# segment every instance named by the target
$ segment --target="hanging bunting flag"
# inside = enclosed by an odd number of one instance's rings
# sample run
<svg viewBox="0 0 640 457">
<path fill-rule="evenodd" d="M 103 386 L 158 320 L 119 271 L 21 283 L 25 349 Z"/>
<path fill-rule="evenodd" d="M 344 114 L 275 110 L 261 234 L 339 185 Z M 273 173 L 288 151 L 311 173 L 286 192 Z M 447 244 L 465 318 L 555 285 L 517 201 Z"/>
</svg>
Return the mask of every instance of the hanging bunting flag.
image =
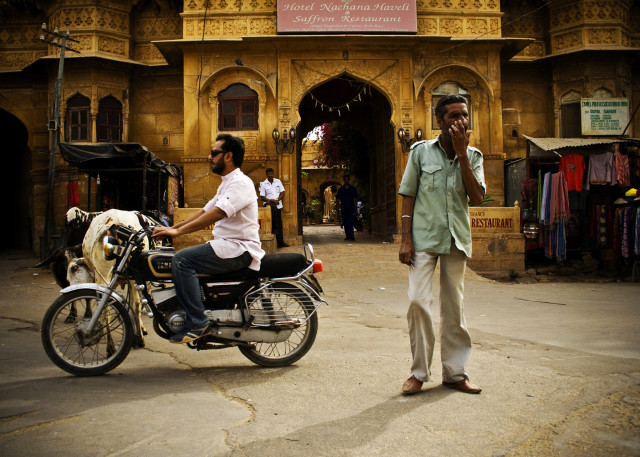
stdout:
<svg viewBox="0 0 640 457">
<path fill-rule="evenodd" d="M 362 94 L 368 94 L 370 97 L 372 94 L 370 85 L 364 84 L 363 85 L 358 93 L 352 100 L 345 104 L 340 106 L 330 106 L 325 104 L 321 102 L 310 92 L 309 93 L 311 98 L 314 102 L 314 107 L 318 108 L 318 103 L 320 106 L 322 112 L 326 106 L 329 112 L 334 112 L 332 111 L 337 110 L 340 117 L 342 112 L 340 110 L 346 107 L 349 112 L 350 110 L 350 104 L 360 101 L 362 101 Z"/>
</svg>

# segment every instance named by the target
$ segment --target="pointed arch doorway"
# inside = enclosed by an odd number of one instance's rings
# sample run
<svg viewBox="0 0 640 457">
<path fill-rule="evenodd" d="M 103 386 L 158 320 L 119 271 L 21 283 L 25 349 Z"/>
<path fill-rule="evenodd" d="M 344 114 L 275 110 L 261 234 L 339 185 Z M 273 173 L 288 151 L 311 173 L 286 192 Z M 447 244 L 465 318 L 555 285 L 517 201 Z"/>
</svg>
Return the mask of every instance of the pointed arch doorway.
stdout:
<svg viewBox="0 0 640 457">
<path fill-rule="evenodd" d="M 6 173 L 2 180 L 2 195 L 11 197 L 4 200 L 4 213 L 10 218 L 10 222 L 5 224 L 6 233 L 0 245 L 0 250 L 11 249 L 24 249 L 33 250 L 32 220 L 33 216 L 32 201 L 32 186 L 30 172 L 32 165 L 32 154 L 28 144 L 29 133 L 27 127 L 15 116 L 4 109 L 0 109 L 0 134 L 4 142 L 2 149 Z"/>
<path fill-rule="evenodd" d="M 374 87 L 347 74 L 342 74 L 327 81 L 306 93 L 299 106 L 300 123 L 297 127 L 299 142 L 317 127 L 323 124 L 336 122 L 356 140 L 355 147 L 361 149 L 361 153 L 356 154 L 358 163 L 352 175 L 352 184 L 355 182 L 366 206 L 370 214 L 370 232 L 375 236 L 390 240 L 396 232 L 396 183 L 394 131 L 391 121 L 392 108 L 386 97 Z M 312 180 L 302 180 L 301 152 L 302 148 L 298 148 L 297 172 L 298 176 L 298 219 L 299 235 L 303 234 L 302 205 L 315 196 L 322 198 L 320 186 L 330 179 L 342 183 L 342 175 L 339 170 L 329 171 L 326 178 L 316 185 Z"/>
</svg>

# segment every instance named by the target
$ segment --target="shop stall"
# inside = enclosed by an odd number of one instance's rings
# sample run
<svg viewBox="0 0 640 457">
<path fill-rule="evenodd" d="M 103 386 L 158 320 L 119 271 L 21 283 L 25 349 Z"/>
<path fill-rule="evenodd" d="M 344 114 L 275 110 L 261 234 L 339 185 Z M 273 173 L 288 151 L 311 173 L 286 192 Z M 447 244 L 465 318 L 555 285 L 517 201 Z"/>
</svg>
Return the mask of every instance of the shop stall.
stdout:
<svg viewBox="0 0 640 457">
<path fill-rule="evenodd" d="M 523 232 L 526 238 L 526 253 L 543 252 L 546 258 L 563 262 L 573 253 L 590 252 L 600 263 L 600 268 L 611 270 L 628 269 L 636 277 L 639 273 L 638 260 L 640 256 L 640 195 L 637 191 L 640 186 L 640 139 L 590 138 L 534 138 L 525 136 L 527 143 L 527 157 L 506 164 L 506 195 L 512 198 L 519 192 L 521 199 Z"/>
</svg>

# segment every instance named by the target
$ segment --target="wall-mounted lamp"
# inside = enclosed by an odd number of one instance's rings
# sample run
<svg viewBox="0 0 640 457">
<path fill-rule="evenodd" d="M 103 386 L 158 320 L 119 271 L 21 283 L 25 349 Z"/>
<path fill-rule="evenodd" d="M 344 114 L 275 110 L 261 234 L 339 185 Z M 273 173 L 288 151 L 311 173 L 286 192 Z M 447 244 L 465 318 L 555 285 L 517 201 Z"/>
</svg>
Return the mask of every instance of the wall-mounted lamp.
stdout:
<svg viewBox="0 0 640 457">
<path fill-rule="evenodd" d="M 422 141 L 423 133 L 422 129 L 418 128 L 415 133 L 415 138 L 409 138 L 410 132 L 402 128 L 400 128 L 397 133 L 403 152 L 408 152 L 412 144 L 417 141 Z"/>
<path fill-rule="evenodd" d="M 272 131 L 272 137 L 276 146 L 276 150 L 278 154 L 283 154 L 281 153 L 286 152 L 290 154 L 293 153 L 295 142 L 295 138 L 296 132 L 294 128 L 288 129 L 283 129 L 282 138 L 280 138 L 280 133 L 277 128 Z"/>
</svg>

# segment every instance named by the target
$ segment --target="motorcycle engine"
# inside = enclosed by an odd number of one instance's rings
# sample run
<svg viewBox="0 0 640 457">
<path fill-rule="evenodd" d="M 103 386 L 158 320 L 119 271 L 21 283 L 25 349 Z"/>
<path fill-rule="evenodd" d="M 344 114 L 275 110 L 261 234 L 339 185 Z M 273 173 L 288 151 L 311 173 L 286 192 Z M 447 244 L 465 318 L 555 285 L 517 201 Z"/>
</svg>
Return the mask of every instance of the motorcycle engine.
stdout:
<svg viewBox="0 0 640 457">
<path fill-rule="evenodd" d="M 175 333 L 179 332 L 184 328 L 186 320 L 186 314 L 180 304 L 176 295 L 175 288 L 172 287 L 153 290 L 150 292 L 157 307 L 164 319 L 166 325 Z"/>
<path fill-rule="evenodd" d="M 175 333 L 179 332 L 184 328 L 186 320 L 186 314 L 183 310 L 179 310 L 171 313 L 165 316 L 165 322 L 170 329 Z"/>
<path fill-rule="evenodd" d="M 166 324 L 175 334 L 184 328 L 186 321 L 186 314 L 179 302 L 174 287 L 161 288 L 150 291 L 157 308 Z M 237 325 L 242 323 L 243 319 L 241 309 L 206 309 L 205 314 L 213 324 L 233 324 Z M 238 299 L 225 289 L 221 294 L 222 299 L 217 300 L 217 304 L 227 304 Z M 230 295 L 232 298 L 225 298 Z M 211 305 L 211 301 L 206 303 Z M 216 295 L 215 299 L 220 298 Z M 207 296 L 202 298 L 206 300 Z"/>
</svg>

